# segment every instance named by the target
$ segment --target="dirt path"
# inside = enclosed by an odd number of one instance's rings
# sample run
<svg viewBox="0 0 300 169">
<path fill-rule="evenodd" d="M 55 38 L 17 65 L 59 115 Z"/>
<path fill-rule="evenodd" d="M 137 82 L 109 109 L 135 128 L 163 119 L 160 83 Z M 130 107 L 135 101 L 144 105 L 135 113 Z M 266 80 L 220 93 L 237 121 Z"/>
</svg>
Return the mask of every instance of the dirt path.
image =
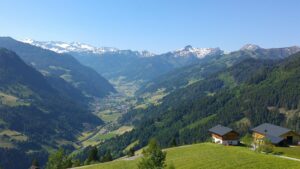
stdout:
<svg viewBox="0 0 300 169">
<path fill-rule="evenodd" d="M 300 163 L 300 159 L 296 158 L 289 157 L 280 155 L 273 155 L 280 158 L 282 158 L 287 159 L 295 161 L 299 161 Z"/>
</svg>

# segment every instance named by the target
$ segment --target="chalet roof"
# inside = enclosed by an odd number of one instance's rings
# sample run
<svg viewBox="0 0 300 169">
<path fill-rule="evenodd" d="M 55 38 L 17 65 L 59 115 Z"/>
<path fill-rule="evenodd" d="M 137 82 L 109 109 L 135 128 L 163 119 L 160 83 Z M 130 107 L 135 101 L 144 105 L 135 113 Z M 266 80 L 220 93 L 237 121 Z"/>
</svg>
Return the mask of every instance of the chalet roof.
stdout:
<svg viewBox="0 0 300 169">
<path fill-rule="evenodd" d="M 270 142 L 274 144 L 278 144 L 285 139 L 281 137 L 271 136 L 273 135 L 267 135 L 264 137 L 270 141 Z"/>
<path fill-rule="evenodd" d="M 226 127 L 225 127 L 221 125 L 218 125 L 214 127 L 210 129 L 209 128 L 209 132 L 217 134 L 221 136 L 222 136 L 232 131 L 233 131 L 233 129 Z"/>
<path fill-rule="evenodd" d="M 252 129 L 252 131 L 258 132 L 258 133 L 270 136 L 278 137 L 286 133 L 291 131 L 290 129 L 286 128 L 271 124 L 267 123 L 263 123 L 265 124 L 262 124 Z"/>
</svg>

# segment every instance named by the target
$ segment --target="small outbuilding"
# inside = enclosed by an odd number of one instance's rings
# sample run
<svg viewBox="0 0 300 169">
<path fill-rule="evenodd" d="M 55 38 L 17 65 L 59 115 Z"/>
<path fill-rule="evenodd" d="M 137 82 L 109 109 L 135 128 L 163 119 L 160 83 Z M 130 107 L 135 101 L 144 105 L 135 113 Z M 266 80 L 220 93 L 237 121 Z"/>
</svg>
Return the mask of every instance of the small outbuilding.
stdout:
<svg viewBox="0 0 300 169">
<path fill-rule="evenodd" d="M 263 143 L 266 139 L 275 145 L 295 145 L 299 144 L 300 140 L 300 135 L 294 131 L 293 131 L 290 129 L 275 125 L 267 123 L 264 123 L 252 129 L 253 133 L 252 135 L 253 137 L 254 143 L 259 145 L 259 144 Z"/>
<path fill-rule="evenodd" d="M 239 133 L 230 128 L 222 126 L 223 125 L 218 125 L 210 129 L 209 130 L 210 134 L 211 132 L 212 140 L 213 142 L 218 144 L 229 145 L 238 145 L 239 143 Z"/>
</svg>

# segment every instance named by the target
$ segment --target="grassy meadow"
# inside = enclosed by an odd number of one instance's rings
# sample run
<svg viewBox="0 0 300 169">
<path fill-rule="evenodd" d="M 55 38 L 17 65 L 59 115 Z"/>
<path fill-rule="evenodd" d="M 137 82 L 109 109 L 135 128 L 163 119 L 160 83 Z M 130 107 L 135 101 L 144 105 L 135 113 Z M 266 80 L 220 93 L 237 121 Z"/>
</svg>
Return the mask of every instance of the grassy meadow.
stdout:
<svg viewBox="0 0 300 169">
<path fill-rule="evenodd" d="M 166 163 L 169 164 L 173 163 L 176 169 L 232 169 L 287 169 L 296 169 L 300 168 L 300 162 L 281 158 L 272 155 L 268 155 L 259 153 L 252 151 L 247 148 L 243 147 L 225 146 L 208 143 L 203 143 L 201 144 L 197 144 L 184 146 L 173 148 L 166 149 L 167 153 L 167 158 Z M 79 168 L 86 169 L 136 169 L 139 158 L 137 158 L 132 160 L 124 158 L 126 159 L 120 159 L 110 162 L 81 167 Z"/>
</svg>

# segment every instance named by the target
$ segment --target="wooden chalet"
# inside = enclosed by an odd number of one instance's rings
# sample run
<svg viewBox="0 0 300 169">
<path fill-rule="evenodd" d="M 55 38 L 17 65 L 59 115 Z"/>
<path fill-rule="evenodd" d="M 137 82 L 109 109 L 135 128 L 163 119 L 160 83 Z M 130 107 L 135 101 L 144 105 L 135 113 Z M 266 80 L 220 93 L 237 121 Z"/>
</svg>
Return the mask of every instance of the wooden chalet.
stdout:
<svg viewBox="0 0 300 169">
<path fill-rule="evenodd" d="M 213 142 L 218 144 L 229 145 L 238 145 L 239 143 L 239 134 L 237 132 L 230 128 L 222 126 L 223 125 L 218 125 L 210 129 L 209 130 L 210 134 L 211 132 L 212 140 Z"/>
<path fill-rule="evenodd" d="M 252 135 L 254 140 L 254 144 L 258 145 L 264 142 L 266 139 L 270 141 L 272 144 L 280 146 L 283 145 L 298 145 L 300 142 L 300 135 L 294 131 L 293 131 L 290 129 L 275 125 L 267 123 L 264 123 L 252 129 L 253 133 Z"/>
</svg>

